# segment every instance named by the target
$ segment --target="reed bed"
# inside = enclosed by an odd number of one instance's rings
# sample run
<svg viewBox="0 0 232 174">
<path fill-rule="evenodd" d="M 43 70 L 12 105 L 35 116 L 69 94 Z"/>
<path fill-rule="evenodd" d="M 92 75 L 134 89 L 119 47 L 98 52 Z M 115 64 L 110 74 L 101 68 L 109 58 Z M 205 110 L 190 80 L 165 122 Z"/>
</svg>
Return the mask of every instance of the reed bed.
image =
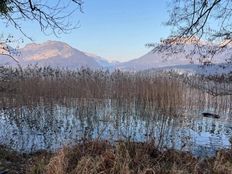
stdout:
<svg viewBox="0 0 232 174">
<path fill-rule="evenodd" d="M 28 105 L 42 101 L 67 103 L 71 99 L 106 99 L 127 100 L 128 102 L 135 101 L 146 105 L 151 104 L 157 107 L 156 109 L 166 112 L 175 111 L 181 109 L 206 108 L 215 108 L 213 109 L 227 112 L 231 105 L 232 95 L 213 95 L 211 89 L 215 90 L 230 89 L 232 86 L 227 80 L 222 80 L 218 77 L 207 77 L 202 78 L 194 76 L 179 75 L 173 72 L 139 73 L 123 72 L 119 70 L 112 72 L 102 70 L 80 69 L 74 71 L 63 69 L 54 69 L 50 67 L 44 67 L 30 66 L 24 69 L 7 67 L 0 67 L 0 96 L 1 94 L 0 104 L 3 106 L 9 103 Z"/>
<path fill-rule="evenodd" d="M 82 69 L 75 71 L 55 69 L 48 67 L 41 68 L 39 67 L 29 67 L 24 69 L 0 67 L 0 86 L 1 102 L 2 104 L 12 102 L 27 104 L 33 101 L 38 101 L 42 99 L 50 99 L 54 101 L 77 98 L 80 99 L 112 99 L 144 102 L 148 103 L 152 102 L 157 108 L 170 110 L 179 106 L 183 103 L 182 97 L 183 93 L 180 83 L 177 81 L 161 74 L 154 75 L 153 77 L 147 77 L 144 75 L 134 73 L 122 72 L 118 70 L 111 73 L 103 70 L 93 71 L 89 69 Z"/>
</svg>

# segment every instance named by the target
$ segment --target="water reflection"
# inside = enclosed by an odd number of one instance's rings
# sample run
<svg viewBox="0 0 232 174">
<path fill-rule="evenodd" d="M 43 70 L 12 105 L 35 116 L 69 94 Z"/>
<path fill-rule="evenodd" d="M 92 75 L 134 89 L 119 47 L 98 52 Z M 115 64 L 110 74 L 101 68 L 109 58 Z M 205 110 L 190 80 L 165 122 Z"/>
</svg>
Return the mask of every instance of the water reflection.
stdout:
<svg viewBox="0 0 232 174">
<path fill-rule="evenodd" d="M 207 155 L 212 154 L 218 149 L 231 146 L 228 140 L 232 134 L 231 120 L 227 120 L 226 115 L 218 120 L 211 118 L 203 118 L 199 113 L 183 114 L 181 116 L 173 115 L 165 115 L 157 111 L 150 105 L 144 105 L 140 103 L 132 102 L 124 102 L 109 100 L 100 101 L 94 100 L 89 101 L 85 100 L 80 100 L 68 105 L 49 104 L 49 105 L 42 104 L 31 107 L 27 106 L 10 108 L 8 109 L 5 108 L 0 111 L 0 143 L 22 152 L 32 152 L 43 149 L 52 150 L 58 149 L 64 145 L 69 145 L 84 139 L 95 139 L 97 138 L 106 139 L 113 142 L 117 140 L 146 141 L 146 140 L 153 139 L 159 148 L 173 148 L 186 151 L 190 151 L 195 155 L 203 154 Z"/>
</svg>

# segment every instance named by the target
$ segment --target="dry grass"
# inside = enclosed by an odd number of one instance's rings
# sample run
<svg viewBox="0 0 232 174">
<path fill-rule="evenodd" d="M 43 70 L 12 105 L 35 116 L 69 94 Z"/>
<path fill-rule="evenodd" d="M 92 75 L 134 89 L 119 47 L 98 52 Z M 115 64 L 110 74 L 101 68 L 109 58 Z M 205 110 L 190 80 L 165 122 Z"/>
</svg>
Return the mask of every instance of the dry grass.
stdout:
<svg viewBox="0 0 232 174">
<path fill-rule="evenodd" d="M 140 74 L 117 71 L 110 73 L 107 71 L 93 71 L 89 69 L 82 69 L 74 71 L 54 69 L 47 67 L 43 68 L 35 67 L 29 67 L 23 70 L 10 68 L 0 67 L 0 84 L 1 104 L 12 103 L 27 105 L 43 100 L 51 100 L 56 101 L 73 98 L 104 99 L 112 99 L 134 101 L 134 100 L 146 103 L 152 103 L 161 110 L 171 111 L 183 104 L 183 85 L 182 83 L 163 74 L 158 74 L 150 77 Z"/>
<path fill-rule="evenodd" d="M 114 145 L 112 145 L 105 141 L 99 141 L 91 141 L 78 144 L 73 147 L 65 147 L 52 155 L 46 152 L 27 155 L 21 155 L 16 153 L 16 152 L 5 150 L 2 146 L 0 152 L 5 154 L 4 157 L 0 155 L 0 168 L 2 163 L 7 160 L 5 167 L 10 172 L 33 174 L 110 174 L 153 174 L 157 173 L 168 174 L 188 174 L 186 173 L 199 174 L 203 173 L 210 174 L 215 174 L 219 173 L 228 174 L 232 173 L 232 150 L 222 150 L 218 151 L 215 157 L 198 158 L 191 155 L 190 153 L 173 150 L 166 150 L 160 151 L 154 146 L 152 142 L 143 143 L 127 142 L 119 142 Z"/>
<path fill-rule="evenodd" d="M 80 144 L 75 147 L 67 149 L 68 148 L 63 149 L 52 157 L 46 168 L 45 173 L 49 173 L 58 174 L 62 173 L 79 174 L 106 174 L 110 173 L 115 174 L 134 174 L 139 173 L 143 174 L 164 173 L 178 174 L 195 173 L 232 173 L 232 162 L 231 158 L 232 152 L 224 150 L 218 152 L 216 157 L 202 159 L 194 157 L 188 153 L 172 150 L 160 151 L 151 143 L 143 143 L 121 142 L 113 146 L 104 141 L 94 141 L 84 144 Z"/>
<path fill-rule="evenodd" d="M 81 99 L 110 99 L 134 101 L 147 105 L 152 104 L 158 110 L 166 112 L 175 112 L 181 108 L 191 109 L 195 107 L 210 108 L 214 108 L 220 110 L 226 110 L 231 107 L 232 96 L 212 96 L 204 90 L 192 85 L 186 84 L 184 77 L 171 73 L 155 73 L 151 74 L 131 73 L 118 71 L 118 70 L 111 73 L 103 70 L 93 71 L 89 69 L 82 69 L 74 71 L 57 69 L 53 69 L 49 67 L 39 68 L 41 67 L 29 67 L 22 70 L 12 68 L 0 67 L 0 92 L 1 96 L 0 101 L 0 105 L 4 107 L 6 105 L 10 103 L 13 105 L 30 105 L 41 102 L 57 102 L 66 103 L 70 99 L 76 98 Z M 194 84 L 200 84 L 199 78 Z M 208 84 L 203 85 L 209 85 L 213 82 L 211 80 Z M 218 87 L 229 85 L 222 84 Z M 193 76 L 190 82 L 194 81 Z"/>
<path fill-rule="evenodd" d="M 46 165 L 47 165 L 52 156 L 51 157 L 52 154 L 48 152 L 43 151 L 34 153 L 35 154 L 21 154 L 3 146 L 0 146 L 0 173 L 13 174 L 32 174 L 30 173 L 36 174 L 40 174 L 44 173 Z"/>
</svg>

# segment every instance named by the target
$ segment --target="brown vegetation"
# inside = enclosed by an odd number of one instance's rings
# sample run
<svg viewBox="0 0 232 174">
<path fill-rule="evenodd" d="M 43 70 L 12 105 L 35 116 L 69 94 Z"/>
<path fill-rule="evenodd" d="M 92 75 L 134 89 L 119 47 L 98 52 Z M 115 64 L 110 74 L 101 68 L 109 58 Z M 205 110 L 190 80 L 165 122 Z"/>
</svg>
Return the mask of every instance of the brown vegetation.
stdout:
<svg viewBox="0 0 232 174">
<path fill-rule="evenodd" d="M 102 174 L 106 174 L 110 173 L 115 174 L 136 174 L 134 173 L 146 174 L 165 173 L 169 174 L 196 173 L 194 174 L 203 173 L 232 173 L 232 150 L 220 150 L 215 157 L 201 158 L 194 157 L 190 153 L 173 150 L 165 150 L 161 151 L 156 148 L 152 142 L 143 143 L 127 142 L 119 142 L 114 145 L 112 145 L 106 141 L 95 140 L 97 141 L 90 141 L 78 144 L 72 148 L 65 147 L 56 153 L 55 152 L 52 156 L 48 153 L 43 152 L 29 155 L 15 155 L 15 152 L 8 152 L 8 156 L 13 156 L 14 153 L 14 158 L 8 158 L 8 164 L 10 164 L 8 171 L 18 171 L 18 173 L 51 174 Z M 7 159 L 1 156 L 0 161 Z"/>
<path fill-rule="evenodd" d="M 6 96 L 1 98 L 2 105 L 10 102 L 6 100 L 14 100 L 12 102 L 16 102 L 26 104 L 33 101 L 41 101 L 41 98 L 46 99 L 51 99 L 54 101 L 77 98 L 100 99 L 115 99 L 133 101 L 137 101 L 149 103 L 151 102 L 160 109 L 170 110 L 179 106 L 182 104 L 182 94 L 183 96 L 182 85 L 178 81 L 162 74 L 158 74 L 153 76 L 117 71 L 111 73 L 102 70 L 94 71 L 87 69 L 81 69 L 76 71 L 62 70 L 49 68 L 31 67 L 22 70 L 15 68 L 7 68 L 1 67 L 0 70 L 1 74 L 0 81 L 0 90 L 1 96 Z"/>
<path fill-rule="evenodd" d="M 219 81 L 201 81 L 190 77 L 191 83 L 186 83 L 186 77 L 168 73 L 142 74 L 144 73 L 131 73 L 118 71 L 110 72 L 101 70 L 95 71 L 88 69 L 82 69 L 75 71 L 55 69 L 48 67 L 43 68 L 37 67 L 29 67 L 24 69 L 0 67 L 0 104 L 2 108 L 16 106 L 28 106 L 36 104 L 43 104 L 47 102 L 51 105 L 58 102 L 62 104 L 67 105 L 76 99 L 83 104 L 85 108 L 85 99 L 92 99 L 96 100 L 109 99 L 123 100 L 134 103 L 138 106 L 143 107 L 147 107 L 152 106 L 152 110 L 157 111 L 176 113 L 182 109 L 200 109 L 205 107 L 228 111 L 231 105 L 232 96 L 211 96 L 205 89 L 194 86 L 204 84 L 209 86 Z M 33 173 L 62 174 L 69 173 L 73 174 L 77 173 L 90 174 L 118 173 L 125 174 L 141 173 L 145 174 L 160 173 L 232 173 L 232 150 L 221 150 L 213 157 L 202 159 L 193 156 L 189 153 L 170 149 L 163 149 L 150 140 L 144 143 L 125 141 L 120 141 L 112 143 L 98 139 L 93 141 L 86 140 L 72 147 L 66 147 L 53 154 L 46 152 L 39 152 L 35 154 L 18 154 L 2 147 L 0 149 L 0 172 L 2 166 L 10 171 L 17 171 L 20 173 Z"/>
<path fill-rule="evenodd" d="M 81 69 L 74 71 L 58 69 L 54 69 L 49 67 L 40 68 L 42 67 L 28 67 L 24 69 L 0 67 L 0 94 L 1 96 L 0 103 L 3 107 L 9 103 L 14 104 L 29 105 L 34 103 L 43 102 L 47 100 L 54 102 L 62 101 L 62 103 L 67 103 L 71 99 L 109 99 L 124 100 L 148 104 L 152 104 L 158 110 L 171 112 L 180 109 L 191 109 L 197 107 L 209 107 L 224 110 L 231 107 L 231 96 L 214 96 L 210 94 L 211 85 L 213 90 L 221 90 L 225 88 L 232 88 L 226 81 L 217 86 L 218 80 L 212 81 L 203 80 L 198 78 L 183 76 L 172 73 L 159 72 L 155 73 L 136 73 L 122 72 L 117 70 L 111 73 L 108 71 L 98 70 L 94 71 L 89 69 Z"/>
</svg>

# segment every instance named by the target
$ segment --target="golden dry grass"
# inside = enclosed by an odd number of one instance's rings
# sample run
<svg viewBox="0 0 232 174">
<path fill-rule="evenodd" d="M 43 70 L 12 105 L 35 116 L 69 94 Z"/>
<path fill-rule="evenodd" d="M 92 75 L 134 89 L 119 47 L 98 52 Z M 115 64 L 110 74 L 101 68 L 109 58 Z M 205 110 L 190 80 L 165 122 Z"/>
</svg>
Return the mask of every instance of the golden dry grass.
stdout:
<svg viewBox="0 0 232 174">
<path fill-rule="evenodd" d="M 136 101 L 145 105 L 145 106 L 151 104 L 158 110 L 165 112 L 174 112 L 184 107 L 188 109 L 195 107 L 204 108 L 204 107 L 213 108 L 220 110 L 226 110 L 232 106 L 232 96 L 212 96 L 203 90 L 185 83 L 183 77 L 172 73 L 166 73 L 162 72 L 150 74 L 136 73 L 122 72 L 118 70 L 111 72 L 100 70 L 95 71 L 88 69 L 81 69 L 74 71 L 57 69 L 53 69 L 49 67 L 39 68 L 41 67 L 30 67 L 23 69 L 0 67 L 0 95 L 1 93 L 0 104 L 3 107 L 10 103 L 13 105 L 31 105 L 40 102 L 48 101 L 49 103 L 60 102 L 67 104 L 68 100 L 76 98 L 81 99 L 111 99 L 132 101 Z M 194 83 L 200 84 L 202 80 L 198 80 Z M 225 84 L 220 84 L 219 88 L 224 85 Z"/>
<path fill-rule="evenodd" d="M 4 165 L 4 160 L 7 160 L 6 169 L 10 172 L 33 174 L 138 174 L 155 174 L 159 173 L 166 174 L 200 174 L 204 173 L 209 174 L 232 174 L 232 149 L 218 151 L 215 157 L 196 158 L 189 153 L 172 150 L 159 151 L 151 142 L 144 143 L 128 142 L 119 142 L 112 146 L 109 142 L 96 140 L 94 141 L 90 141 L 78 144 L 72 147 L 65 147 L 52 155 L 46 152 L 27 155 L 21 155 L 17 153 L 1 147 L 0 153 L 5 155 L 0 155 L 0 170 L 3 163 Z"/>
<path fill-rule="evenodd" d="M 94 141 L 84 144 L 80 144 L 72 148 L 62 150 L 52 157 L 48 165 L 47 165 L 45 173 L 51 173 L 58 174 L 62 173 L 79 174 L 106 174 L 110 173 L 115 174 L 134 174 L 138 173 L 143 174 L 163 173 L 178 174 L 195 173 L 193 174 L 204 173 L 232 173 L 232 168 L 231 151 L 227 151 L 223 150 L 217 153 L 218 156 L 204 159 L 197 158 L 188 153 L 172 150 L 160 151 L 151 143 L 143 143 L 121 142 L 113 146 L 104 141 Z M 64 161 L 62 162 L 53 162 L 55 161 Z M 76 160 L 73 160 L 74 156 Z"/>
<path fill-rule="evenodd" d="M 74 71 L 54 69 L 47 67 L 42 68 L 36 67 L 29 67 L 23 70 L 17 69 L 0 67 L 0 83 L 1 105 L 8 103 L 13 103 L 25 105 L 28 105 L 34 102 L 39 102 L 43 97 L 43 100 L 51 100 L 56 101 L 75 98 L 100 99 L 134 100 L 146 103 L 152 103 L 161 110 L 169 111 L 179 107 L 183 104 L 183 97 L 184 93 L 183 89 L 184 84 L 161 73 L 153 76 L 147 76 L 140 74 L 117 71 L 110 73 L 107 71 L 97 70 L 99 71 L 93 71 L 89 69 L 82 69 Z"/>
</svg>

